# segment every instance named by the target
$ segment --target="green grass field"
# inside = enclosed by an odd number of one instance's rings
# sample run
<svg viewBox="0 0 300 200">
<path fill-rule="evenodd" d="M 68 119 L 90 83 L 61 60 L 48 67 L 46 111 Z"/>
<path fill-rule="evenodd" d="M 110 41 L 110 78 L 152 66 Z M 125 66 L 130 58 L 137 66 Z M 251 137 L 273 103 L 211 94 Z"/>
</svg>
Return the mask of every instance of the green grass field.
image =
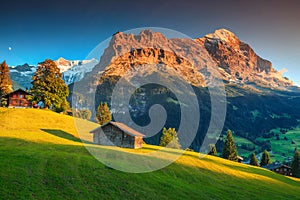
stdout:
<svg viewBox="0 0 300 200">
<path fill-rule="evenodd" d="M 274 133 L 279 135 L 279 139 L 278 141 L 276 136 L 269 138 L 260 137 L 255 140 L 262 142 L 263 141 L 270 141 L 271 148 L 272 152 L 270 152 L 272 162 L 277 161 L 283 162 L 287 160 L 287 158 L 291 158 L 293 157 L 295 148 L 300 148 L 300 128 L 298 127 L 293 130 L 289 130 L 284 134 L 281 133 L 279 127 L 278 129 L 274 129 L 272 130 Z M 257 150 L 261 149 L 260 148 L 260 147 L 256 145 L 251 141 L 245 138 L 235 135 L 234 134 L 234 139 L 237 146 L 239 155 L 248 158 L 250 154 Z M 243 143 L 245 145 L 249 145 L 255 147 L 255 150 L 252 151 L 247 150 L 242 148 Z"/>
<path fill-rule="evenodd" d="M 282 176 L 261 168 L 241 164 L 210 156 L 199 158 L 199 154 L 192 152 L 187 152 L 175 162 L 167 167 L 154 172 L 138 174 L 126 173 L 106 167 L 89 154 L 78 137 L 77 128 L 81 131 L 94 129 L 98 125 L 87 121 L 76 119 L 77 130 L 74 124 L 74 118 L 49 111 L 29 109 L 6 109 L 0 108 L 0 199 L 7 199 L 300 199 L 299 193 L 300 189 L 300 180 Z M 133 153 L 143 157 L 143 153 L 159 149 L 157 146 L 145 145 L 142 150 L 128 150 L 128 153 Z M 91 144 L 87 144 L 104 151 L 122 151 L 116 147 L 104 147 Z M 175 153 L 177 151 L 168 150 L 158 158 L 167 159 L 170 152 Z M 82 137 L 87 142 L 91 141 L 91 136 L 87 131 Z"/>
</svg>

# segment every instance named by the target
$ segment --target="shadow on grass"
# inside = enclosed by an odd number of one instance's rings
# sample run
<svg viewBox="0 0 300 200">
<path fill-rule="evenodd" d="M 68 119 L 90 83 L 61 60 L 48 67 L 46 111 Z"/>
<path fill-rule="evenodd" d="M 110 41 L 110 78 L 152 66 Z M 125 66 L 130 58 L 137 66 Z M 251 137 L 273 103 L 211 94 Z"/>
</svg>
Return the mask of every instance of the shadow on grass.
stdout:
<svg viewBox="0 0 300 200">
<path fill-rule="evenodd" d="M 82 139 L 76 137 L 71 134 L 61 130 L 55 129 L 40 129 L 45 132 L 61 138 L 62 138 L 76 142 L 80 142 L 89 144 L 93 144 L 92 142 L 84 140 L 80 140 Z"/>
</svg>

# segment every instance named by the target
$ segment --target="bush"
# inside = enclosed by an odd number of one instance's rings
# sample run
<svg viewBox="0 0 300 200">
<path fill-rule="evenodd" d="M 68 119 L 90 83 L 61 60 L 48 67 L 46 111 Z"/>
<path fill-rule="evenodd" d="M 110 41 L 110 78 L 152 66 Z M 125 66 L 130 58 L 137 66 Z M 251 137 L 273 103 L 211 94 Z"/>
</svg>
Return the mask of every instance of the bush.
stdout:
<svg viewBox="0 0 300 200">
<path fill-rule="evenodd" d="M 87 119 L 85 120 L 90 120 L 91 116 L 92 116 L 92 112 L 88 109 L 85 109 L 81 110 L 74 110 L 73 112 L 73 116 L 78 118 Z"/>
<path fill-rule="evenodd" d="M 107 103 L 103 103 L 101 102 L 98 107 L 97 109 L 96 118 L 99 124 L 102 125 L 112 120 L 112 116 L 108 106 Z"/>
<path fill-rule="evenodd" d="M 164 126 L 162 136 L 160 140 L 160 146 L 168 147 L 170 148 L 181 149 L 181 145 L 180 145 L 176 130 L 174 129 L 176 128 L 172 128 L 166 129 Z"/>
<path fill-rule="evenodd" d="M 209 150 L 208 155 L 217 156 L 217 151 L 215 145 L 211 144 L 209 146 Z"/>
</svg>

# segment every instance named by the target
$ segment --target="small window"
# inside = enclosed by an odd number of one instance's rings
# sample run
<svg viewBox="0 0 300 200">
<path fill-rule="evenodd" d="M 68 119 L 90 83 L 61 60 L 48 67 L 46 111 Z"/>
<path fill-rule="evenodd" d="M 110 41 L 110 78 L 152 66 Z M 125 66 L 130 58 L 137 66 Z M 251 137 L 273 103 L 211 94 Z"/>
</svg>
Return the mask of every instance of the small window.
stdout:
<svg viewBox="0 0 300 200">
<path fill-rule="evenodd" d="M 277 171 L 279 171 L 278 167 L 276 170 Z"/>
<path fill-rule="evenodd" d="M 286 170 L 288 169 L 284 168 L 284 172 L 288 171 Z"/>
<path fill-rule="evenodd" d="M 20 96 L 21 100 L 23 97 L 22 93 Z"/>
</svg>

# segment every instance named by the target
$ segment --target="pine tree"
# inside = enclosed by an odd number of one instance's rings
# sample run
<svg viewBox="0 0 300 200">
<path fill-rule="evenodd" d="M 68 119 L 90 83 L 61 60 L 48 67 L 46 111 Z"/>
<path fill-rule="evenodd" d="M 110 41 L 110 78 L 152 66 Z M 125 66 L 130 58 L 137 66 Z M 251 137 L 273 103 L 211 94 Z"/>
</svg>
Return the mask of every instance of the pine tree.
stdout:
<svg viewBox="0 0 300 200">
<path fill-rule="evenodd" d="M 294 157 L 292 164 L 292 175 L 295 177 L 300 178 L 300 157 L 299 152 L 296 148 L 295 152 Z"/>
<path fill-rule="evenodd" d="M 32 78 L 32 85 L 31 92 L 33 95 L 33 101 L 39 102 L 42 101 L 46 108 L 51 108 L 55 110 L 65 109 L 61 107 L 66 105 L 66 97 L 70 94 L 67 86 L 62 79 L 62 75 L 59 69 L 54 61 L 48 59 L 43 62 L 39 63 L 37 70 Z"/>
<path fill-rule="evenodd" d="M 267 150 L 263 150 L 265 151 L 263 152 L 260 164 L 260 166 L 264 166 L 270 164 L 271 163 L 270 159 L 270 155 L 268 151 Z"/>
<path fill-rule="evenodd" d="M 232 134 L 231 130 L 228 130 L 227 132 L 227 136 L 225 142 L 224 149 L 223 147 L 222 157 L 226 159 L 234 161 L 238 161 L 237 155 L 237 151 L 236 147 Z"/>
<path fill-rule="evenodd" d="M 252 153 L 250 159 L 250 165 L 257 166 L 259 166 L 258 160 L 257 159 L 255 153 Z"/>
<path fill-rule="evenodd" d="M 217 156 L 217 151 L 215 145 L 211 144 L 209 146 L 209 150 L 208 155 Z"/>
<path fill-rule="evenodd" d="M 177 149 L 181 149 L 181 146 L 179 142 L 179 137 L 178 139 L 177 133 L 175 129 L 176 128 L 172 128 L 166 129 L 164 126 L 162 135 L 160 139 L 160 146 L 172 148 Z"/>
<path fill-rule="evenodd" d="M 11 92 L 12 92 L 12 82 L 10 78 L 8 64 L 7 66 L 6 61 L 5 61 L 0 64 L 0 106 L 5 106 L 6 102 L 4 98 L 3 97 L 7 94 Z"/>
<path fill-rule="evenodd" d="M 101 102 L 98 107 L 97 110 L 96 117 L 99 124 L 102 125 L 112 120 L 112 116 L 108 106 L 107 103 L 103 103 Z"/>
</svg>

